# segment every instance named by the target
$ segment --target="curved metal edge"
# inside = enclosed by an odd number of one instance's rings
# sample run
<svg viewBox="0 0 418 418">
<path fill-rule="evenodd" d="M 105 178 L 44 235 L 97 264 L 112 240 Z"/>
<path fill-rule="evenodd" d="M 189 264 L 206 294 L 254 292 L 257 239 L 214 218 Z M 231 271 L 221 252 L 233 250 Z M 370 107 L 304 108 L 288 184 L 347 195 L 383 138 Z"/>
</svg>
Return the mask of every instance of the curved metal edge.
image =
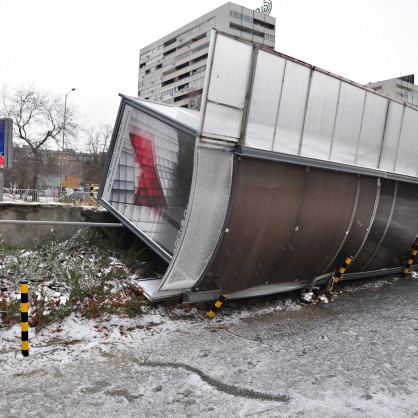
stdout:
<svg viewBox="0 0 418 418">
<path fill-rule="evenodd" d="M 338 172 L 344 172 L 363 175 L 380 178 L 388 179 L 392 180 L 418 184 L 418 178 L 410 176 L 388 172 L 386 171 L 357 166 L 329 161 L 321 160 L 297 155 L 293 155 L 252 148 L 241 146 L 237 146 L 234 151 L 238 155 L 279 162 L 283 162 L 310 167 L 314 167 L 321 168 Z"/>
<path fill-rule="evenodd" d="M 159 246 L 145 234 L 138 230 L 138 228 L 131 223 L 127 218 L 125 218 L 118 212 L 105 200 L 101 198 L 100 204 L 105 208 L 124 224 L 131 232 L 137 236 L 147 245 L 159 256 L 166 262 L 170 263 L 172 259 L 171 255 L 161 247 Z"/>
<path fill-rule="evenodd" d="M 293 282 L 289 283 L 263 285 L 247 289 L 228 295 L 228 300 L 264 296 L 295 291 L 305 289 L 307 285 L 302 285 Z M 341 277 L 341 281 L 348 281 L 382 276 L 386 276 L 402 272 L 403 266 L 394 268 L 357 273 L 345 274 Z M 207 302 L 216 300 L 221 294 L 219 291 L 188 291 L 183 294 L 183 302 L 188 303 Z M 324 275 L 317 279 L 314 284 L 317 285 L 326 285 L 331 275 Z M 418 270 L 418 265 L 414 264 L 410 270 Z"/>
<path fill-rule="evenodd" d="M 0 224 L 28 225 L 44 225 L 67 226 L 74 226 L 97 227 L 112 227 L 116 228 L 123 227 L 125 226 L 121 223 L 115 223 L 93 222 L 71 221 L 47 221 L 25 220 L 0 220 Z"/>
<path fill-rule="evenodd" d="M 190 218 L 191 214 L 191 209 L 193 206 L 193 201 L 194 199 L 197 180 L 198 170 L 198 151 L 197 146 L 195 149 L 193 167 L 193 175 L 190 193 L 189 200 L 186 210 L 186 215 L 181 226 L 181 230 L 178 239 L 178 245 L 174 251 L 173 256 L 169 265 L 162 279 L 159 284 L 154 290 L 154 294 L 149 297 L 151 300 L 151 297 L 158 297 L 157 294 L 163 293 L 161 288 L 171 273 L 174 267 L 177 258 L 178 258 L 180 250 L 183 244 L 185 235 Z M 178 294 L 180 292 L 176 291 L 174 294 Z"/>
<path fill-rule="evenodd" d="M 103 198 L 103 194 L 113 155 L 117 139 L 118 139 L 120 126 L 126 107 L 127 106 L 139 111 L 187 134 L 194 136 L 196 136 L 197 132 L 189 127 L 179 123 L 175 120 L 167 117 L 155 111 L 155 112 L 126 96 L 120 94 L 121 100 L 115 124 L 115 128 L 113 131 L 112 138 L 107 153 L 107 158 L 103 173 L 97 198 L 101 205 L 124 224 L 127 228 L 137 236 L 159 256 L 166 262 L 169 263 L 173 260 L 173 255 L 160 246 L 137 228 L 135 225 L 113 208 L 109 202 Z"/>
<path fill-rule="evenodd" d="M 343 238 L 340 245 L 335 253 L 336 254 L 332 257 L 330 262 L 324 271 L 324 273 L 328 272 L 331 267 L 335 261 L 346 241 L 349 233 L 352 227 L 355 216 L 357 209 L 359 199 L 360 189 L 360 177 L 358 177 L 357 188 L 355 200 L 353 207 L 351 218 L 350 217 L 349 223 L 346 230 L 346 233 Z"/>
<path fill-rule="evenodd" d="M 384 230 L 380 239 L 373 252 L 370 256 L 369 258 L 362 267 L 361 270 L 364 271 L 375 256 L 381 245 L 385 237 L 392 220 L 393 213 L 395 208 L 395 205 L 397 200 L 398 184 L 396 181 L 395 186 L 390 213 Z"/>
<path fill-rule="evenodd" d="M 120 96 L 124 102 L 124 104 L 128 104 L 134 108 L 172 127 L 176 129 L 181 130 L 193 136 L 197 135 L 197 131 L 188 125 L 180 122 L 176 119 L 171 118 L 168 116 L 161 113 L 157 110 L 151 109 L 145 105 L 131 97 L 121 94 L 118 96 Z M 161 102 L 157 104 L 163 105 Z M 142 98 L 137 100 L 143 100 Z"/>
<path fill-rule="evenodd" d="M 127 104 L 133 108 L 142 112 L 174 128 L 176 128 L 184 132 L 193 136 L 197 136 L 197 131 L 192 129 L 188 126 L 182 124 L 155 111 L 155 112 L 137 102 L 134 101 L 127 96 L 119 94 L 121 101 L 116 119 L 112 136 L 107 153 L 108 157 L 107 157 L 105 166 L 102 173 L 102 177 L 100 183 L 100 187 L 98 192 L 97 199 L 102 205 L 104 201 L 102 198 L 105 185 L 113 154 L 116 142 L 118 137 L 121 120 L 122 120 L 124 111 Z"/>
<path fill-rule="evenodd" d="M 231 189 L 231 193 L 227 210 L 223 227 L 215 248 L 213 252 L 213 259 L 218 252 L 224 238 L 229 229 L 228 226 L 229 226 L 231 214 L 233 209 L 234 195 L 232 194 L 232 190 L 235 190 L 237 179 L 237 169 L 236 165 L 240 157 L 235 155 L 233 159 L 232 172 Z M 207 271 L 211 268 L 211 263 L 208 263 L 200 278 L 196 283 L 191 290 L 193 292 L 199 292 L 199 287 L 205 276 Z"/>
<path fill-rule="evenodd" d="M 236 292 L 228 295 L 228 300 L 240 299 L 245 298 L 263 296 L 274 294 L 289 292 L 295 290 L 299 290 L 304 288 L 307 286 L 302 286 L 293 282 L 287 283 L 266 285 L 262 285 L 255 287 Z M 192 303 L 210 301 L 214 301 L 222 294 L 218 291 L 202 291 L 200 292 L 186 292 L 183 296 L 183 301 L 188 303 Z"/>
<path fill-rule="evenodd" d="M 151 298 L 164 297 L 163 294 L 180 294 L 193 287 L 202 276 L 206 267 L 214 252 L 222 234 L 231 194 L 231 190 L 233 167 L 233 153 L 222 147 L 198 147 L 195 156 L 194 174 L 190 198 L 186 217 L 178 247 L 160 285 Z M 205 198 L 209 193 L 202 183 L 209 182 L 218 175 L 222 176 L 225 173 L 223 191 L 217 199 L 211 199 L 211 203 Z M 207 229 L 205 237 L 200 229 L 199 241 L 206 245 L 196 245 L 196 230 L 201 224 L 202 219 L 213 227 Z M 218 171 L 220 167 L 209 166 L 208 162 L 212 157 L 223 167 L 223 173 Z M 222 185 L 217 182 L 212 185 L 221 191 Z M 222 203 L 213 208 L 214 203 L 218 203 Z"/>
<path fill-rule="evenodd" d="M 373 224 L 376 214 L 379 202 L 380 196 L 381 186 L 381 182 L 378 178 L 377 183 L 375 202 L 371 218 L 362 242 L 359 248 L 355 254 L 354 254 L 352 262 L 353 261 L 354 262 L 357 257 L 361 252 L 367 240 Z"/>
</svg>

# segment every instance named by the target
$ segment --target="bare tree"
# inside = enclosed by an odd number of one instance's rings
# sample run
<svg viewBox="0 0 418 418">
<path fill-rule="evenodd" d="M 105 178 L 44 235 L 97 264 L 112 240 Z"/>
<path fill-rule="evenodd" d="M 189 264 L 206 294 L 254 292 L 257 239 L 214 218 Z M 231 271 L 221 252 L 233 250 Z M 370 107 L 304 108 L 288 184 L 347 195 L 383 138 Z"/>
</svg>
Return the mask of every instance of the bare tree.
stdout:
<svg viewBox="0 0 418 418">
<path fill-rule="evenodd" d="M 32 180 L 33 166 L 33 156 L 31 151 L 29 147 L 22 147 L 14 146 L 13 151 L 13 168 L 5 170 L 4 183 L 5 187 L 29 188 Z"/>
<path fill-rule="evenodd" d="M 106 154 L 112 136 L 113 128 L 110 124 L 104 124 L 97 126 L 91 126 L 85 130 L 86 138 L 86 142 L 85 151 L 89 156 L 88 160 L 85 163 L 83 172 L 83 176 L 89 183 L 99 183 L 106 160 Z"/>
<path fill-rule="evenodd" d="M 31 187 L 36 189 L 38 184 L 38 178 L 40 171 L 42 162 L 40 150 L 55 143 L 60 149 L 59 143 L 62 137 L 64 122 L 64 102 L 63 97 L 52 96 L 50 93 L 41 91 L 31 85 L 27 87 L 20 87 L 10 92 L 4 86 L 0 93 L 0 112 L 13 119 L 14 131 L 14 139 L 18 142 L 22 143 L 30 148 L 33 158 L 33 168 Z M 71 138 L 74 134 L 77 126 L 74 120 L 75 112 L 72 107 L 67 105 L 66 111 L 65 132 L 65 136 Z"/>
</svg>

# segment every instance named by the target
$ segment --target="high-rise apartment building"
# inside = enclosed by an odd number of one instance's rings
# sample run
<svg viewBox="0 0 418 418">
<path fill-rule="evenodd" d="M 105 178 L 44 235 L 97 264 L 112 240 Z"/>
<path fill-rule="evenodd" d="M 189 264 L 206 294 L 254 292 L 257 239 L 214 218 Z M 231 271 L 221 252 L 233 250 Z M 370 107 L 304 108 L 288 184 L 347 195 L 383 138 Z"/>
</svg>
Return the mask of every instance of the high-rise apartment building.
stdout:
<svg viewBox="0 0 418 418">
<path fill-rule="evenodd" d="M 414 107 L 418 107 L 418 85 L 414 85 L 414 74 L 405 76 L 391 79 L 377 82 L 371 83 L 366 84 L 365 87 L 369 88 L 381 94 L 385 95 L 389 97 L 406 103 Z"/>
<path fill-rule="evenodd" d="M 230 34 L 239 36 L 267 47 L 274 49 L 275 43 L 275 18 L 269 16 L 233 3 L 228 3 L 206 14 L 140 50 L 138 93 L 138 97 L 154 101 L 173 104 L 182 107 L 199 108 L 207 61 L 211 29 L 215 28 Z"/>
</svg>

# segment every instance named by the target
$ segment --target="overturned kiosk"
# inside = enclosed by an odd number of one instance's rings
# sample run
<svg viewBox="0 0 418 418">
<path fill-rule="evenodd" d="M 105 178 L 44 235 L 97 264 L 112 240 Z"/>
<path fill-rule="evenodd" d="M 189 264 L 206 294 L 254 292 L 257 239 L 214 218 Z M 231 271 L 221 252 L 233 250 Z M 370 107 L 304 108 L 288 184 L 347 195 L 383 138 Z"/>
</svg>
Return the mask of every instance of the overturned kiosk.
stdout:
<svg viewBox="0 0 418 418">
<path fill-rule="evenodd" d="M 122 96 L 105 172 L 98 196 L 100 202 L 169 264 L 163 277 L 150 278 L 141 282 L 147 297 L 154 300 L 180 295 L 187 301 L 214 300 L 222 293 L 237 298 L 303 289 L 328 280 L 350 255 L 353 260 L 342 279 L 369 277 L 400 272 L 408 259 L 418 234 L 418 110 L 369 90 L 353 82 L 292 58 L 217 31 L 213 31 L 200 113 L 134 98 Z"/>
</svg>

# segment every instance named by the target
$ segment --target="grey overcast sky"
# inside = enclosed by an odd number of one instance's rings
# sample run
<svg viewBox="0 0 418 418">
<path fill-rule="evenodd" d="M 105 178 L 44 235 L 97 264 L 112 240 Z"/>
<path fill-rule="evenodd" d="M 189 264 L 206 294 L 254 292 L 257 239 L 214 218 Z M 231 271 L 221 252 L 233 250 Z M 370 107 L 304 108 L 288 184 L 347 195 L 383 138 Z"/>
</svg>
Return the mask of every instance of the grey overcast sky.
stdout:
<svg viewBox="0 0 418 418">
<path fill-rule="evenodd" d="M 1 0 L 0 42 L 1 46 L 0 71 L 0 84 L 13 88 L 32 83 L 37 87 L 63 96 L 74 86 L 77 90 L 67 97 L 78 109 L 80 118 L 86 124 L 114 123 L 119 105 L 118 93 L 137 95 L 139 49 L 223 4 L 225 0 L 160 0 L 154 1 L 130 0 Z M 360 83 L 387 79 L 418 72 L 418 54 L 416 48 L 418 37 L 418 0 L 273 0 L 272 16 L 276 17 L 276 50 Z M 262 0 L 237 0 L 238 4 L 254 9 L 262 5 Z"/>
</svg>

